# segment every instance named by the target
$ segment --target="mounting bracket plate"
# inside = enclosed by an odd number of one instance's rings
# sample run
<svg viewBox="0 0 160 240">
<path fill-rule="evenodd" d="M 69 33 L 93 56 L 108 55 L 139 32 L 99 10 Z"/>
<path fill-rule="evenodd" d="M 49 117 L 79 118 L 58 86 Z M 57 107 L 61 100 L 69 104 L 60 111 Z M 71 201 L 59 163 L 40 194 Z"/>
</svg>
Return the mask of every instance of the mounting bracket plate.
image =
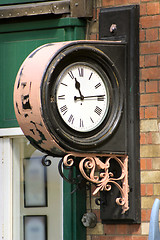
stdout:
<svg viewBox="0 0 160 240">
<path fill-rule="evenodd" d="M 101 218 L 103 223 L 114 222 L 126 222 L 139 223 L 141 218 L 140 213 L 140 175 L 139 152 L 139 94 L 139 5 L 128 5 L 130 6 L 125 6 L 109 8 L 105 8 L 100 10 L 99 19 L 99 36 L 100 40 L 105 40 L 120 41 L 125 42 L 127 46 L 126 67 L 127 76 L 126 83 L 126 106 L 127 140 L 127 152 L 128 158 L 129 178 L 128 180 L 130 192 L 129 193 L 129 210 L 125 214 L 121 215 L 121 210 L 117 208 L 118 207 L 110 202 L 114 202 L 113 198 L 116 198 L 118 193 L 116 189 L 111 192 L 102 191 L 100 195 L 103 202 L 106 202 L 106 204 L 101 204 L 100 208 L 100 212 Z"/>
</svg>

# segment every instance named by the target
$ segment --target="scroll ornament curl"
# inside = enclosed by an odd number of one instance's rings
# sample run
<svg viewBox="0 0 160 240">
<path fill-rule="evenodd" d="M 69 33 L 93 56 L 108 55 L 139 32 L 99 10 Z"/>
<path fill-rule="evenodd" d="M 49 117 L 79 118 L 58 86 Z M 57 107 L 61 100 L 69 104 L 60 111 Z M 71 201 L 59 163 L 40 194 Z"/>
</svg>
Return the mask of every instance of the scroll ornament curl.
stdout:
<svg viewBox="0 0 160 240">
<path fill-rule="evenodd" d="M 96 188 L 92 195 L 96 194 L 100 191 L 111 191 L 112 189 L 111 183 L 115 185 L 119 190 L 121 194 L 121 197 L 116 199 L 117 204 L 122 206 L 122 214 L 126 212 L 129 208 L 128 199 L 129 188 L 128 181 L 128 156 L 120 155 L 122 156 L 112 155 L 104 155 L 103 160 L 105 156 L 105 161 L 102 162 L 99 157 L 93 156 L 95 157 L 85 157 L 80 160 L 79 165 L 79 169 L 81 173 L 86 180 L 95 184 Z M 118 163 L 121 169 L 121 174 L 120 176 L 116 178 L 113 173 L 109 171 L 110 166 L 110 162 L 114 159 Z M 64 157 L 63 162 L 64 165 L 69 167 L 73 165 L 75 160 L 71 157 L 74 155 L 69 154 Z M 121 185 L 117 182 L 121 181 Z M 96 175 L 97 172 L 99 172 L 99 175 Z"/>
</svg>

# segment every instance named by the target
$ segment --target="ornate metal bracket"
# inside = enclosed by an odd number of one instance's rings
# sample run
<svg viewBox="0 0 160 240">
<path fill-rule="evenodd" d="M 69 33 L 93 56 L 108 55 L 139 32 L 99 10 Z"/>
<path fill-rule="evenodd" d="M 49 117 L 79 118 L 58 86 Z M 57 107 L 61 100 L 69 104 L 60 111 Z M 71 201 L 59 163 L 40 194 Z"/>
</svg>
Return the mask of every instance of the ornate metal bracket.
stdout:
<svg viewBox="0 0 160 240">
<path fill-rule="evenodd" d="M 41 161 L 43 166 L 47 167 L 51 165 L 51 163 L 52 163 L 50 159 L 46 158 L 50 155 L 45 155 L 43 156 Z"/>
<path fill-rule="evenodd" d="M 79 169 L 82 175 L 87 181 L 91 182 L 96 185 L 96 189 L 93 193 L 93 195 L 97 194 L 100 191 L 111 191 L 113 183 L 117 188 L 118 188 L 121 194 L 121 197 L 117 198 L 116 201 L 117 204 L 122 206 L 122 214 L 126 212 L 129 208 L 128 197 L 129 190 L 128 179 L 128 156 L 122 155 L 103 155 L 99 157 L 95 156 L 81 157 L 79 161 Z M 74 156 L 70 154 L 67 154 L 61 161 L 61 165 L 63 161 L 63 166 L 70 168 L 75 164 Z M 121 174 L 119 176 L 115 176 L 113 169 L 111 170 L 110 168 L 113 161 L 117 162 L 121 170 Z M 60 172 L 61 176 L 65 178 L 66 181 L 66 179 L 63 174 L 61 170 Z"/>
</svg>

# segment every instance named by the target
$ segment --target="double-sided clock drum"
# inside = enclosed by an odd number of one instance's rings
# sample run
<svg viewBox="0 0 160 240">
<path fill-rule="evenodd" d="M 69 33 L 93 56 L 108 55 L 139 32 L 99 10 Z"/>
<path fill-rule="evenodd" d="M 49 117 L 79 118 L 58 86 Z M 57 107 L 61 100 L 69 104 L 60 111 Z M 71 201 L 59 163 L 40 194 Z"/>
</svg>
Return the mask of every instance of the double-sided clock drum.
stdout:
<svg viewBox="0 0 160 240">
<path fill-rule="evenodd" d="M 125 68 L 125 45 L 119 42 L 91 41 L 75 41 L 71 42 L 52 43 L 41 46 L 32 52 L 26 59 L 21 66 L 17 75 L 14 90 L 14 104 L 17 120 L 25 135 L 34 146 L 42 151 L 59 156 L 72 152 L 79 153 L 87 152 L 92 153 L 99 152 L 97 153 L 125 152 L 125 146 L 122 134 L 125 134 L 123 126 L 119 131 L 120 126 L 124 125 L 125 116 L 123 116 L 124 102 L 124 96 L 125 74 L 122 73 Z M 117 151 L 114 142 L 119 138 L 123 142 L 117 143 Z"/>
</svg>

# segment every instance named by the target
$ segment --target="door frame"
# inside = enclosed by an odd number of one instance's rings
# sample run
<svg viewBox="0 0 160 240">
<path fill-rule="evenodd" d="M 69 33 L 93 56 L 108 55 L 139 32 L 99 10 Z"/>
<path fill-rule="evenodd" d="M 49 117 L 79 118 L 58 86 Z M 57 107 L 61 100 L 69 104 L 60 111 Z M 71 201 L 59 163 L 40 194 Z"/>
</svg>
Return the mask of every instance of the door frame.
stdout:
<svg viewBox="0 0 160 240">
<path fill-rule="evenodd" d="M 0 129 L 0 187 L 1 191 L 0 200 L 0 209 L 2 209 L 0 216 L 0 237 L 1 237 L 5 240 L 12 240 L 12 236 L 13 230 L 12 232 L 13 220 L 13 202 L 12 193 L 13 189 L 12 168 L 12 139 L 15 137 L 23 136 L 23 131 L 19 128 L 7 128 L 5 129 Z"/>
<path fill-rule="evenodd" d="M 20 137 L 24 135 L 21 129 L 18 127 L 16 128 L 4 128 L 0 129 L 0 187 L 1 191 L 0 198 L 0 209 L 3 209 L 0 214 L 0 236 L 5 240 L 12 240 L 13 233 L 12 229 L 13 225 L 13 203 L 12 192 L 13 190 L 12 185 L 13 181 L 12 176 L 12 161 L 13 157 L 12 148 L 12 139 L 15 137 Z M 86 192 L 85 188 L 77 191 L 73 195 L 71 193 L 75 187 L 67 182 L 63 181 L 63 223 L 63 240 L 77 240 L 86 239 L 86 228 L 82 225 L 81 219 L 86 210 Z"/>
<path fill-rule="evenodd" d="M 0 187 L 1 191 L 0 198 L 0 209 L 2 209 L 2 211 L 0 211 L 0 238 L 2 238 L 5 240 L 12 240 L 14 237 L 14 226 L 19 220 L 19 223 L 21 219 L 17 220 L 18 215 L 14 213 L 15 206 L 13 194 L 14 188 L 14 173 L 13 160 L 15 156 L 14 157 L 15 154 L 13 148 L 13 139 L 25 136 L 20 128 L 7 128 L 5 129 L 0 129 Z M 18 204 L 16 199 L 16 208 L 20 213 L 20 195 L 18 196 L 19 200 L 19 206 Z M 63 192 L 62 195 L 62 203 L 61 207 L 63 212 Z M 62 225 L 63 223 L 63 214 L 62 216 Z M 63 226 L 62 228 L 62 237 L 63 235 Z M 62 186 L 62 193 L 63 191 L 63 184 Z M 14 224 L 15 218 L 16 220 L 15 224 Z M 17 240 L 21 240 L 19 238 L 19 236 Z M 17 208 L 18 205 L 19 211 Z"/>
</svg>

